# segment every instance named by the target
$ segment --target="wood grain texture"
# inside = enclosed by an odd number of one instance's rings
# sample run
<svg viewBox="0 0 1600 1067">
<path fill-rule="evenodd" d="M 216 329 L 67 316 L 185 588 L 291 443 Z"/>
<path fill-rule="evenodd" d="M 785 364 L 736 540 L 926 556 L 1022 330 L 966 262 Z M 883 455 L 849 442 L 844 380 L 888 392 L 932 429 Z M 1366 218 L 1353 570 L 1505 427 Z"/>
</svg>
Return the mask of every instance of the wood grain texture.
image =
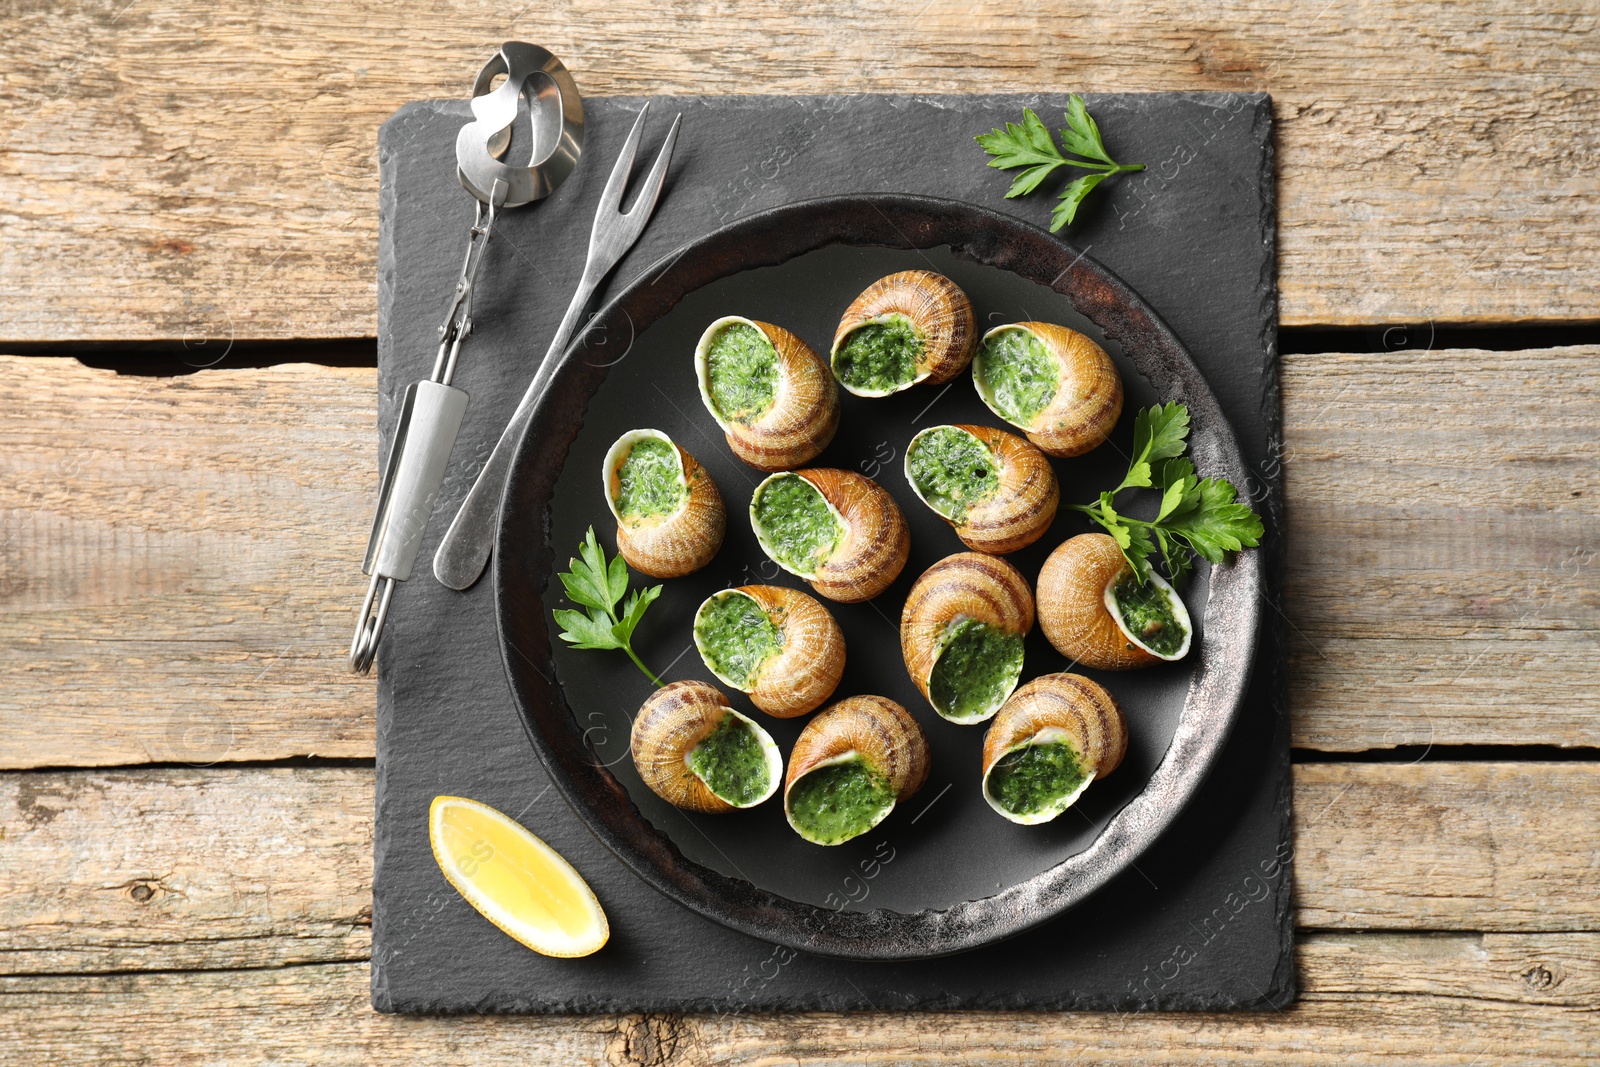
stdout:
<svg viewBox="0 0 1600 1067">
<path fill-rule="evenodd" d="M 1545 930 L 1600 931 L 1600 824 L 1591 809 L 1600 793 L 1600 764 L 1591 762 L 1507 763 L 1416 763 L 1412 764 L 1302 764 L 1295 766 L 1295 894 L 1299 926 L 1316 928 L 1517 931 Z"/>
<path fill-rule="evenodd" d="M 1409 745 L 1536 743 L 1600 746 L 1600 445 L 1600 347 L 1510 352 L 1458 351 L 1288 357 L 1284 365 L 1285 491 L 1288 515 L 1287 605 L 1293 623 L 1291 669 L 1296 745 L 1338 750 Z"/>
<path fill-rule="evenodd" d="M 366 959 L 369 955 L 373 771 L 365 767 L 251 769 L 25 772 L 0 775 L 0 835 L 7 861 L 0 869 L 0 974 L 251 968 Z M 1302 929 L 1600 933 L 1600 830 L 1591 814 L 1600 803 L 1600 764 L 1314 764 L 1295 767 L 1295 897 Z"/>
<path fill-rule="evenodd" d="M 0 419 L 0 767 L 76 766 L 373 755 L 373 682 L 346 675 L 342 660 L 362 588 L 359 564 L 374 497 L 375 371 L 299 365 L 161 379 L 114 375 L 63 359 L 0 357 L 0 404 L 25 416 Z M 1518 352 L 1291 356 L 1284 361 L 1288 570 L 1295 744 L 1334 751 L 1438 743 L 1600 745 L 1595 693 L 1600 691 L 1600 443 L 1600 346 Z"/>
<path fill-rule="evenodd" d="M 1592 1064 L 1592 1035 L 1600 1000 L 1600 938 L 1595 935 L 1319 935 L 1308 936 L 1296 950 L 1305 988 L 1300 1003 L 1283 1012 L 1228 1015 L 1015 1013 L 915 1014 L 412 1018 L 378 1015 L 367 1006 L 367 965 L 346 963 L 254 970 L 106 976 L 0 977 L 0 1017 L 8 1032 L 0 1063 L 158 1063 L 172 1067 L 218 1063 L 357 1065 L 439 1062 L 476 1064 L 607 1064 L 622 1067 L 795 1064 L 1030 1064 L 1137 1063 L 1141 1065 L 1391 1063 L 1419 1067 L 1489 1063 Z"/>
<path fill-rule="evenodd" d="M 142 379 L 85 369 L 74 360 L 6 360 L 0 431 L 0 714 L 2 762 L 10 766 L 193 763 L 290 755 L 372 756 L 374 747 L 374 683 L 346 674 L 343 655 L 365 585 L 359 567 L 376 493 L 376 372 L 305 366 Z"/>
<path fill-rule="evenodd" d="M 375 332 L 376 126 L 411 98 L 461 95 L 477 65 L 503 38 L 530 37 L 557 51 L 589 94 L 678 92 L 1264 90 L 1274 94 L 1279 121 L 1282 314 L 1285 324 L 1596 318 L 1592 293 L 1600 281 L 1600 181 L 1592 119 L 1600 73 L 1594 9 L 1569 0 L 1532 11 L 1516 1 L 1288 4 L 1259 0 L 1102 5 L 932 4 L 851 3 L 706 5 L 686 0 L 592 0 L 511 10 L 460 0 L 401 6 L 368 0 L 332 7 L 299 0 L 233 5 L 73 0 L 8 8 L 0 41 L 0 99 L 10 119 L 0 151 L 0 338 L 12 340 L 370 336 Z M 1152 198 L 1180 174 L 1152 159 L 1139 187 Z"/>
</svg>

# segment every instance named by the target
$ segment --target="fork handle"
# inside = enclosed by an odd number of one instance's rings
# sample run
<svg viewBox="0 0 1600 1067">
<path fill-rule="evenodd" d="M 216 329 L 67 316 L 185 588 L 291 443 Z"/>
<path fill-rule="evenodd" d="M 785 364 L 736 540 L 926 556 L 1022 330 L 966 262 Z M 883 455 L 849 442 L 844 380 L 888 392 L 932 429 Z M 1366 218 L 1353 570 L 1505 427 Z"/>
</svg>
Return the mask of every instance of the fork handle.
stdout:
<svg viewBox="0 0 1600 1067">
<path fill-rule="evenodd" d="M 474 585 L 482 574 L 492 552 L 497 524 L 496 520 L 515 446 L 555 373 L 584 310 L 603 277 L 591 259 L 545 355 L 518 406 L 444 536 L 434 556 L 433 572 L 443 586 L 462 591 Z"/>
</svg>

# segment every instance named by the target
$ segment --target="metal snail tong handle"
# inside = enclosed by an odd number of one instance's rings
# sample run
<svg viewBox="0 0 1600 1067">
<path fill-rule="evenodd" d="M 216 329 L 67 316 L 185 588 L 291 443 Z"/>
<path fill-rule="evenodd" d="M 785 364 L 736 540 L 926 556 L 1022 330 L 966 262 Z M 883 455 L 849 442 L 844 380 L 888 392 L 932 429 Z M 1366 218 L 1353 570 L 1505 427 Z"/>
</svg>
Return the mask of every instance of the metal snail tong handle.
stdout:
<svg viewBox="0 0 1600 1067">
<path fill-rule="evenodd" d="M 451 385 L 461 347 L 472 328 L 472 305 L 479 272 L 499 213 L 546 197 L 572 173 L 583 147 L 583 114 L 580 94 L 563 64 L 543 47 L 508 41 L 481 69 L 473 85 L 473 118 L 457 134 L 457 179 L 478 201 L 463 264 L 445 321 L 439 328 L 439 345 L 431 377 L 408 387 L 380 485 L 379 500 L 362 571 L 371 576 L 347 659 L 352 672 L 367 673 L 373 664 L 397 584 L 409 579 L 440 489 L 468 402 L 468 394 Z M 505 163 L 522 101 L 527 99 L 533 158 L 522 166 Z M 506 76 L 500 87 L 491 89 L 495 77 Z"/>
</svg>

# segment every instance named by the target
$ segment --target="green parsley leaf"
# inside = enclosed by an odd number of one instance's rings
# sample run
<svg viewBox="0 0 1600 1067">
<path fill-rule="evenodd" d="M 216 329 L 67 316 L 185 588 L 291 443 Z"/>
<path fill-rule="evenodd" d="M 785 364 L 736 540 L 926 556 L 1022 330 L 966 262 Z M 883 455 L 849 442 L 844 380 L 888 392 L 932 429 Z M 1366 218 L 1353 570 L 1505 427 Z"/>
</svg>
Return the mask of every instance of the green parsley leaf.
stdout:
<svg viewBox="0 0 1600 1067">
<path fill-rule="evenodd" d="M 578 649 L 623 650 L 655 685 L 663 685 L 660 679 L 646 667 L 631 647 L 631 638 L 646 610 L 662 592 L 659 585 L 629 593 L 629 571 L 620 554 L 608 563 L 591 526 L 579 548 L 579 556 L 569 560 L 569 571 L 557 574 L 569 598 L 589 610 L 585 613 L 572 609 L 558 609 L 553 612 L 554 619 L 563 629 L 559 637 Z M 616 606 L 625 597 L 620 618 Z"/>
<path fill-rule="evenodd" d="M 1069 127 L 1060 131 L 1061 140 L 1068 152 L 1112 166 L 1117 166 L 1107 153 L 1097 123 L 1090 115 L 1081 96 L 1074 94 L 1069 99 L 1069 105 L 1065 117 Z"/>
<path fill-rule="evenodd" d="M 630 592 L 624 605 L 621 619 L 613 629 L 617 638 L 626 644 L 630 641 L 634 630 L 645 612 L 661 593 L 663 586 L 657 585 L 638 591 Z"/>
<path fill-rule="evenodd" d="M 1106 150 L 1098 125 L 1089 113 L 1081 96 L 1072 93 L 1065 116 L 1068 127 L 1060 131 L 1061 142 L 1069 154 L 1065 154 L 1057 147 L 1044 123 L 1031 108 L 1024 108 L 1023 123 L 1008 122 L 1003 130 L 997 128 L 974 139 L 992 157 L 988 166 L 999 169 L 1027 168 L 1014 179 L 1005 197 L 1013 198 L 1031 193 L 1060 166 L 1070 166 L 1094 172 L 1080 177 L 1066 185 L 1058 195 L 1061 200 L 1052 211 L 1051 232 L 1057 232 L 1073 222 L 1084 199 L 1105 179 L 1115 174 L 1144 170 L 1143 164 L 1120 164 L 1115 162 Z"/>
<path fill-rule="evenodd" d="M 1077 211 L 1083 200 L 1096 186 L 1110 176 L 1109 171 L 1082 176 L 1071 183 L 1060 194 L 1060 201 L 1053 210 L 1051 232 L 1057 232 L 1074 221 Z"/>
<path fill-rule="evenodd" d="M 1152 461 L 1181 457 L 1186 450 L 1190 424 L 1189 412 L 1184 405 L 1173 402 L 1163 406 L 1155 406 L 1141 411 L 1136 419 L 1135 434 L 1135 449 L 1141 452 L 1141 458 Z"/>
<path fill-rule="evenodd" d="M 564 628 L 559 636 L 577 648 L 588 649 L 618 649 L 624 646 L 615 637 L 611 620 L 604 612 L 592 609 L 590 614 L 571 609 L 558 609 L 553 613 L 557 623 Z"/>
<path fill-rule="evenodd" d="M 1024 121 L 1022 125 L 1008 122 L 1004 131 L 995 128 L 988 134 L 977 135 L 976 141 L 994 158 L 988 165 L 1000 169 L 1009 169 L 1021 166 L 1047 165 L 1052 168 L 1068 162 L 1053 143 L 1045 125 L 1030 108 L 1024 108 Z"/>
<path fill-rule="evenodd" d="M 1127 475 L 1115 490 L 1101 493 L 1096 504 L 1072 506 L 1103 527 L 1116 541 L 1140 581 L 1148 580 L 1151 556 L 1159 550 L 1168 577 L 1177 585 L 1192 571 L 1194 554 L 1213 563 L 1222 563 L 1228 553 L 1258 545 L 1265 531 L 1261 519 L 1248 505 L 1237 501 L 1234 485 L 1222 479 L 1198 479 L 1192 461 L 1185 456 L 1191 422 L 1187 408 L 1179 403 L 1143 408 L 1135 418 L 1133 455 Z M 1129 488 L 1154 488 L 1162 493 L 1155 519 L 1139 520 L 1118 512 L 1115 503 L 1117 495 Z"/>
</svg>

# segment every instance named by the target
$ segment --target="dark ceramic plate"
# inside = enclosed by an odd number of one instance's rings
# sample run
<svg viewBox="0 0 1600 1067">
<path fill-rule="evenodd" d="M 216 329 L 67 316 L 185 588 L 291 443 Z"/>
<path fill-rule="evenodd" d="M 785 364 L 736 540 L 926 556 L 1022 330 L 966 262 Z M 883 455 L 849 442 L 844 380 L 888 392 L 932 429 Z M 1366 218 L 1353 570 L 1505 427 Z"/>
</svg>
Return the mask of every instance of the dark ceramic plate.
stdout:
<svg viewBox="0 0 1600 1067">
<path fill-rule="evenodd" d="M 663 678 L 713 680 L 691 645 L 690 620 L 699 601 L 720 587 L 756 582 L 805 586 L 766 561 L 749 528 L 745 509 L 760 474 L 735 460 L 698 397 L 692 365 L 693 344 L 711 319 L 735 313 L 784 325 L 825 353 L 839 315 L 859 290 L 883 274 L 922 266 L 949 275 L 971 296 L 982 327 L 1025 318 L 1060 322 L 1090 333 L 1116 358 L 1128 392 L 1123 420 L 1111 442 L 1085 457 L 1057 462 L 1063 502 L 1088 502 L 1124 474 L 1134 411 L 1158 399 L 1185 402 L 1192 416 L 1192 454 L 1200 472 L 1244 484 L 1244 462 L 1214 397 L 1179 340 L 1151 308 L 1114 275 L 1060 239 L 1008 216 L 952 201 L 887 194 L 807 201 L 760 214 L 718 230 L 653 267 L 606 306 L 571 349 L 517 451 L 505 498 L 494 570 L 504 663 L 528 734 L 558 789 L 599 838 L 639 877 L 683 906 L 753 936 L 809 952 L 854 959 L 908 959 L 960 952 L 1010 936 L 1068 909 L 1134 862 L 1194 794 L 1224 744 L 1249 676 L 1258 622 L 1260 562 L 1252 551 L 1225 567 L 1202 567 L 1184 591 L 1198 630 L 1195 651 L 1181 663 L 1115 675 L 1084 670 L 1112 690 L 1130 717 L 1130 748 L 1123 764 L 1050 825 L 1022 828 L 995 816 L 978 792 L 982 726 L 957 726 L 939 719 L 913 686 L 901 662 L 897 621 L 909 585 L 932 563 L 963 548 L 951 529 L 915 498 L 901 473 L 904 448 L 916 429 L 944 422 L 1000 423 L 977 399 L 969 375 L 878 400 L 842 395 L 841 430 L 815 465 L 862 470 L 895 496 L 911 525 L 912 555 L 899 580 L 874 602 L 829 606 L 847 636 L 847 670 L 835 697 L 872 692 L 899 701 L 922 721 L 932 750 L 932 771 L 923 790 L 867 835 L 832 849 L 806 844 L 786 826 L 778 799 L 747 812 L 710 817 L 678 811 L 644 788 L 628 757 L 629 723 L 652 687 L 621 653 L 552 648 L 551 608 L 566 606 L 555 577 L 592 523 L 611 552 L 615 530 L 601 493 L 600 459 L 620 432 L 647 425 L 666 431 L 710 471 L 728 504 L 728 536 L 715 561 L 696 575 L 670 581 L 636 634 L 635 647 Z M 1031 581 L 1051 548 L 1089 525 L 1065 509 L 1039 544 L 1008 557 Z M 1072 667 L 1036 630 L 1029 637 L 1024 679 Z M 779 721 L 756 713 L 786 753 L 806 719 Z M 754 712 L 743 694 L 728 693 L 736 708 Z"/>
</svg>

